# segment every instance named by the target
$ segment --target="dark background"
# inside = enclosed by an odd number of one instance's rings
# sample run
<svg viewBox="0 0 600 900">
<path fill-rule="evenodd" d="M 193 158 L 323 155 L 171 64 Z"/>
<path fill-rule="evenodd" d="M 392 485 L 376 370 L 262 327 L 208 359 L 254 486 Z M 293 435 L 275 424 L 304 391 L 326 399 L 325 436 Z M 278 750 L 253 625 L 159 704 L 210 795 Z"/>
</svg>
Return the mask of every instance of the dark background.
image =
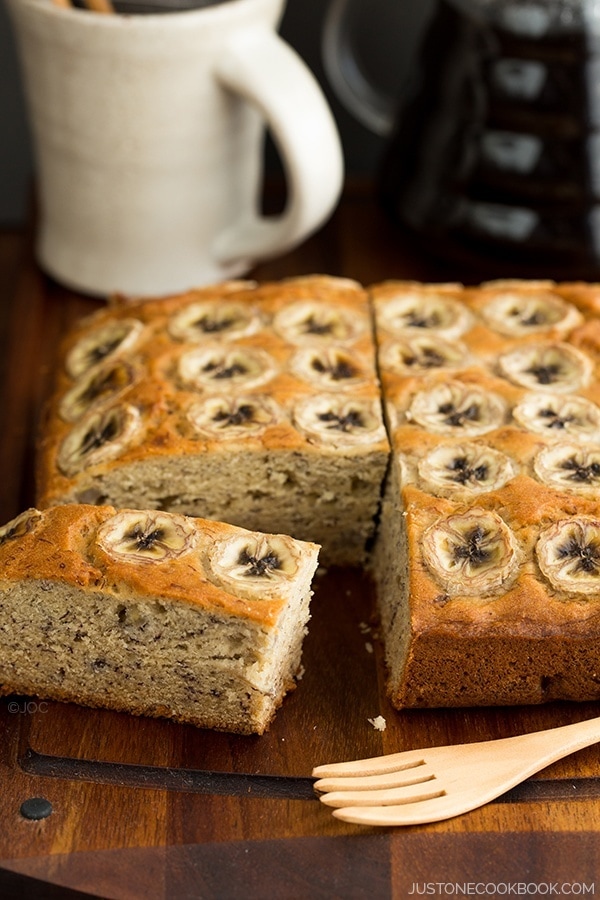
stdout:
<svg viewBox="0 0 600 900">
<path fill-rule="evenodd" d="M 357 57 L 363 69 L 386 93 L 396 95 L 402 92 L 413 62 L 412 54 L 434 0 L 349 0 L 349 12 L 355 25 Z M 0 227 L 18 227 L 26 218 L 33 164 L 16 50 L 4 0 L 0 0 Z M 280 31 L 282 35 L 301 55 L 319 80 L 329 100 L 341 135 L 348 177 L 369 178 L 375 174 L 386 139 L 358 123 L 344 108 L 334 95 L 323 68 L 321 49 L 323 26 L 329 7 L 329 0 L 288 0 Z M 277 168 L 277 161 L 271 152 L 268 158 L 269 167 Z"/>
</svg>

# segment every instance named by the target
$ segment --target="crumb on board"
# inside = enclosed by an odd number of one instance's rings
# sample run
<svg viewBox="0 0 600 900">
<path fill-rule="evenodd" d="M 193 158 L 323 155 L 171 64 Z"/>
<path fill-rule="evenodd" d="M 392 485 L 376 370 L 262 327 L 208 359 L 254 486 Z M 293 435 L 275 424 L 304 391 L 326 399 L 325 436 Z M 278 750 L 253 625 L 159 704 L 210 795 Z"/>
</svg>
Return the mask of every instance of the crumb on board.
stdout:
<svg viewBox="0 0 600 900">
<path fill-rule="evenodd" d="M 376 730 L 380 731 L 384 731 L 386 728 L 386 721 L 384 717 L 380 715 L 374 718 L 369 718 L 368 721 Z"/>
<path fill-rule="evenodd" d="M 367 653 L 372 654 L 373 652 L 373 644 L 370 642 L 366 642 L 365 644 L 365 648 L 367 652 Z"/>
</svg>

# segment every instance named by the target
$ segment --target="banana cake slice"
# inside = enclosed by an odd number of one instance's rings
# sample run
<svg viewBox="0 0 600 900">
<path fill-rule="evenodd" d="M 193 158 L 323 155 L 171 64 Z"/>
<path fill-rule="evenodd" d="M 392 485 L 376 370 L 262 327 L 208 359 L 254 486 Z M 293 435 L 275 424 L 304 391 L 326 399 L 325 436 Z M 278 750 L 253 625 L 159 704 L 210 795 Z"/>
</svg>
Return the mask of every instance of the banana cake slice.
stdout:
<svg viewBox="0 0 600 900">
<path fill-rule="evenodd" d="M 600 697 L 600 286 L 509 280 L 476 285 L 388 282 L 372 287 L 385 414 L 392 445 L 392 458 L 373 563 L 388 671 L 388 690 L 395 707 L 418 707 L 529 704 L 558 699 L 585 700 Z"/>
<path fill-rule="evenodd" d="M 161 716 L 202 727 L 247 734 L 265 732 L 284 696 L 295 685 L 309 613 L 312 577 L 317 564 L 318 546 L 282 535 L 251 532 L 234 526 L 158 511 L 116 510 L 112 507 L 68 504 L 44 510 L 29 509 L 0 529 L 0 694 L 16 693 L 151 716 Z"/>
<path fill-rule="evenodd" d="M 321 544 L 323 564 L 362 564 L 373 533 L 390 449 L 383 422 L 368 294 L 354 281 L 324 276 L 309 276 L 260 285 L 234 282 L 173 297 L 116 304 L 81 321 L 66 338 L 56 385 L 42 422 L 38 460 L 38 506 L 76 502 L 163 510 L 227 522 L 258 531 L 276 531 Z"/>
</svg>

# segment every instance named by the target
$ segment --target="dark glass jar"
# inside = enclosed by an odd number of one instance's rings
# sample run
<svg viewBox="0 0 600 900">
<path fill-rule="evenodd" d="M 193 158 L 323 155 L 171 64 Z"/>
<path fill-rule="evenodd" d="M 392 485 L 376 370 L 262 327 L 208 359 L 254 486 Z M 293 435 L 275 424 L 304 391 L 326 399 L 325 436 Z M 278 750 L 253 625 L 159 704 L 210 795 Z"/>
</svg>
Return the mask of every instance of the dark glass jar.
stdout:
<svg viewBox="0 0 600 900">
<path fill-rule="evenodd" d="M 428 250 L 486 272 L 600 279 L 600 1 L 591 0 L 407 0 L 331 0 L 323 40 L 325 68 L 339 98 L 368 128 L 389 138 L 379 183 L 381 199 L 391 216 L 412 231 Z M 410 56 L 410 77 L 394 107 L 373 82 L 361 51 L 367 30 L 371 40 L 370 59 L 385 55 L 388 70 L 401 69 Z M 416 33 L 408 27 L 418 20 L 422 26 Z"/>
<path fill-rule="evenodd" d="M 495 276 L 505 274 L 600 279 L 600 25 L 594 3 L 583 0 L 548 0 L 542 3 L 519 0 L 440 0 L 422 40 L 413 75 L 412 89 L 406 93 L 396 114 L 396 124 L 385 156 L 380 181 L 381 202 L 393 218 L 409 228 L 430 251 Z"/>
</svg>

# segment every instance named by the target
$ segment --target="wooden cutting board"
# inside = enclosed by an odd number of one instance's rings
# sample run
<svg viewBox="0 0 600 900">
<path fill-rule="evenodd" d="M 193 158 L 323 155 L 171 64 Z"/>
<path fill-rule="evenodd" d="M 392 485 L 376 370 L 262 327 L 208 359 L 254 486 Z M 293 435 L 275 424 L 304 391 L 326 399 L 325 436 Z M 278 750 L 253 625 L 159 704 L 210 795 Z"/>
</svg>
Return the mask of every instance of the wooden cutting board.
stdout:
<svg viewBox="0 0 600 900">
<path fill-rule="evenodd" d="M 19 697 L 4 698 L 0 709 L 0 897 L 77 897 L 85 893 L 110 898 L 311 898 L 408 897 L 432 885 L 441 897 L 449 885 L 554 884 L 592 885 L 597 876 L 600 822 L 600 749 L 591 747 L 553 766 L 490 805 L 450 821 L 407 829 L 367 829 L 340 823 L 315 799 L 310 776 L 313 765 L 413 748 L 502 737 L 600 715 L 600 704 L 568 704 L 502 709 L 395 711 L 387 704 L 382 653 L 373 616 L 374 590 L 367 574 L 357 570 L 332 569 L 318 577 L 304 654 L 305 675 L 286 700 L 269 732 L 261 737 L 232 736 L 154 720 Z M 32 473 L 36 423 L 60 337 L 71 322 L 98 307 L 98 302 L 69 292 L 42 276 L 33 263 L 26 236 L 16 278 L 5 278 L 0 319 L 0 341 L 3 360 L 0 453 L 0 521 L 5 521 L 34 502 Z M 457 276 L 417 254 L 385 220 L 367 192 L 349 193 L 326 229 L 299 249 L 253 273 L 260 280 L 319 272 L 356 278 L 366 284 L 395 277 L 443 280 Z M 40 796 L 52 803 L 52 814 L 37 822 L 20 814 L 22 802 Z M 0 272 L 9 272 L 5 242 L 0 235 Z M 368 720 L 382 715 L 387 729 L 378 732 Z"/>
</svg>

